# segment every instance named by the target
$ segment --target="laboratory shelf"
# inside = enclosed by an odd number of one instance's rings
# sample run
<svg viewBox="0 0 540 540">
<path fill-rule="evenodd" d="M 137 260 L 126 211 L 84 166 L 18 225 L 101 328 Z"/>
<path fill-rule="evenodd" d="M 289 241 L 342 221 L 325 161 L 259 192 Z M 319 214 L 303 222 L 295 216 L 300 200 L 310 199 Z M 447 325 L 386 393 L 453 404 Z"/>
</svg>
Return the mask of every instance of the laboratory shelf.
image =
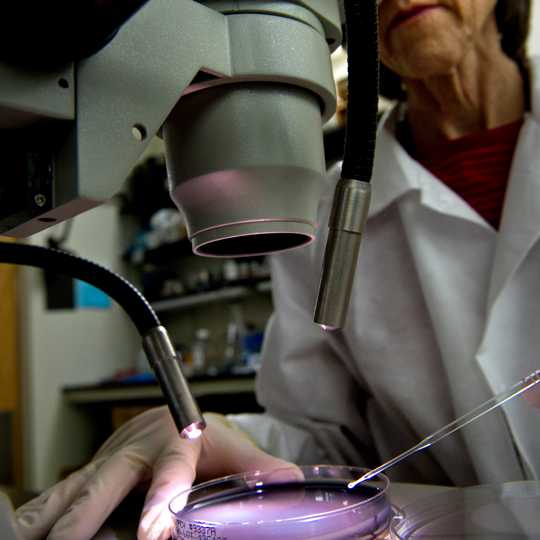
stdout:
<svg viewBox="0 0 540 540">
<path fill-rule="evenodd" d="M 156 383 L 145 384 L 113 383 L 109 384 L 68 387 L 63 389 L 64 398 L 68 403 L 82 405 L 88 404 L 130 402 L 161 400 L 163 396 L 160 388 Z M 192 394 L 196 399 L 208 395 L 233 395 L 241 393 L 253 393 L 255 389 L 255 376 L 236 377 L 195 380 L 189 380 L 189 386 Z"/>
<path fill-rule="evenodd" d="M 271 291 L 271 281 L 262 281 L 253 286 L 240 285 L 238 286 L 231 286 L 216 290 L 198 293 L 175 298 L 161 300 L 151 303 L 154 310 L 161 313 L 167 311 L 185 309 L 200 305 L 223 301 L 240 299 L 245 298 L 256 293 L 267 293 Z"/>
</svg>

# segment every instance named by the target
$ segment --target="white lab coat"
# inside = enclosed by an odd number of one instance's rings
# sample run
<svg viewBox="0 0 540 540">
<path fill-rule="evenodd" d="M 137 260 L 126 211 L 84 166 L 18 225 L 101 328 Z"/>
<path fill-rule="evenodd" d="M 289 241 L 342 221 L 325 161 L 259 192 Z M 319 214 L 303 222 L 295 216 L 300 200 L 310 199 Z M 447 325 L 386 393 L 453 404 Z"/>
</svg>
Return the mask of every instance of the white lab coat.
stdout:
<svg viewBox="0 0 540 540">
<path fill-rule="evenodd" d="M 495 232 L 469 205 L 408 155 L 395 139 L 396 109 L 387 115 L 379 127 L 370 215 L 360 254 L 347 326 L 342 333 L 327 334 L 313 324 L 312 317 L 325 238 L 320 238 L 309 247 L 272 257 L 276 311 L 269 324 L 257 387 L 259 401 L 268 411 L 264 416 L 236 415 L 235 421 L 269 451 L 299 462 L 326 462 L 373 466 L 413 445 L 423 437 L 539 368 L 540 360 L 540 80 L 533 79 L 532 112 L 526 114 L 513 160 L 500 230 Z M 463 485 L 540 478 L 540 412 L 519 398 L 405 463 L 394 468 L 389 475 L 395 480 Z M 320 220 L 323 237 L 337 172 L 329 178 L 329 188 L 322 198 Z"/>
</svg>

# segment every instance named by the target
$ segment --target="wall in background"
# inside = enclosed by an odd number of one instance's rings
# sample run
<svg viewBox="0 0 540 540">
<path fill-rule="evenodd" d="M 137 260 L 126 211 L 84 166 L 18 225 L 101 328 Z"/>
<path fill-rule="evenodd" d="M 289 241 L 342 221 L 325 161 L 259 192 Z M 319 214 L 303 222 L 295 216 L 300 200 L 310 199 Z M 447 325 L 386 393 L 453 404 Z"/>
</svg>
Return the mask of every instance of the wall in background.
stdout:
<svg viewBox="0 0 540 540">
<path fill-rule="evenodd" d="M 61 395 L 61 388 L 66 385 L 92 383 L 112 375 L 116 370 L 132 366 L 140 347 L 140 341 L 131 323 L 116 304 L 105 310 L 73 310 L 46 311 L 42 271 L 26 268 L 21 274 L 21 341 L 23 362 L 24 442 L 25 488 L 38 491 L 57 481 L 62 470 L 82 464 L 88 459 L 94 431 L 91 420 L 84 414 L 64 404 Z M 66 246 L 83 256 L 120 271 L 120 257 L 124 240 L 115 207 L 110 203 L 75 218 L 70 239 Z M 45 238 L 52 233 L 58 236 L 63 224 L 30 238 L 32 243 L 43 244 Z"/>
<path fill-rule="evenodd" d="M 540 0 L 531 0 L 532 10 L 532 14 L 531 27 L 530 34 L 528 42 L 528 47 L 529 55 L 540 55 Z"/>
</svg>

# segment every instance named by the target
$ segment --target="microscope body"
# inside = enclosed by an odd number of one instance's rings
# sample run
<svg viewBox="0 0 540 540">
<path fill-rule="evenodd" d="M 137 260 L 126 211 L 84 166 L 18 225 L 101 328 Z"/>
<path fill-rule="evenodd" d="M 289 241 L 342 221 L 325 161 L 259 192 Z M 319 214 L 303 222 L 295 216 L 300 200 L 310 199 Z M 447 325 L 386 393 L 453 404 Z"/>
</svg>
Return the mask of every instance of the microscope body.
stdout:
<svg viewBox="0 0 540 540">
<path fill-rule="evenodd" d="M 317 205 L 324 172 L 322 125 L 335 111 L 334 85 L 329 53 L 342 41 L 338 0 L 284 1 L 152 0 L 139 10 L 103 49 L 83 60 L 44 71 L 31 70 L 0 61 L 0 147 L 7 172 L 0 181 L 0 234 L 23 238 L 103 203 L 119 191 L 126 177 L 154 135 L 164 137 L 171 195 L 184 214 L 195 252 L 209 256 L 238 256 L 279 251 L 307 243 L 315 234 Z"/>
<path fill-rule="evenodd" d="M 84 22 L 71 0 L 62 0 L 50 5 L 28 0 L 12 5 L 20 21 L 15 21 L 14 42 L 25 45 L 25 35 L 18 36 L 16 22 L 25 24 L 25 6 L 33 7 L 26 33 L 33 46 L 19 55 L 2 29 L 8 32 L 9 16 L 2 20 L 0 30 L 0 154 L 4 174 L 0 178 L 0 234 L 23 238 L 99 205 L 115 195 L 153 136 L 161 135 L 165 142 L 170 195 L 183 213 L 195 253 L 226 257 L 276 252 L 307 244 L 315 236 L 318 202 L 325 172 L 321 125 L 336 111 L 330 52 L 342 41 L 338 0 L 308 0 L 286 1 L 262 0 L 81 0 L 93 19 Z M 165 329 L 143 299 L 137 318 L 145 350 L 162 389 L 179 433 L 188 438 L 199 437 L 205 424 L 182 373 L 179 360 Z M 36 20 L 36 13 L 53 20 L 65 10 L 86 30 L 100 25 L 101 6 L 108 7 L 114 25 L 97 29 L 98 41 L 87 49 L 72 27 L 69 42 L 79 50 L 70 61 L 60 38 L 51 49 L 59 56 L 50 59 L 44 38 L 34 34 L 41 28 L 50 31 L 46 21 Z M 21 259 L 23 246 L 10 255 L 4 244 L 3 256 L 17 263 L 41 267 L 54 253 L 33 250 L 32 260 Z M 121 294 L 125 310 L 133 310 L 135 292 L 128 300 Z M 87 264 L 69 260 L 85 275 Z M 33 52 L 39 57 L 38 66 L 31 66 Z M 71 26 L 55 25 L 60 32 Z M 39 53 L 40 37 L 45 50 Z"/>
</svg>

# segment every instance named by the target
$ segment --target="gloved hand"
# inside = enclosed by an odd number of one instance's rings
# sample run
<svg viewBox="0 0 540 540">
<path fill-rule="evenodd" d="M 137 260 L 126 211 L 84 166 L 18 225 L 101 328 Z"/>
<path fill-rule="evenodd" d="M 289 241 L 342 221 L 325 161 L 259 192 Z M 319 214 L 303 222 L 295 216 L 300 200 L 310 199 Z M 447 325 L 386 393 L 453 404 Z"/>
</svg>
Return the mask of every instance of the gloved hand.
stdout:
<svg viewBox="0 0 540 540">
<path fill-rule="evenodd" d="M 282 460 L 272 457 L 256 447 L 246 435 L 220 415 L 206 414 L 207 427 L 200 439 L 188 441 L 180 438 L 166 406 L 142 413 L 116 431 L 104 444 L 89 464 L 17 510 L 16 514 L 22 537 L 26 540 L 40 540 L 45 537 L 49 540 L 89 540 L 124 497 L 140 482 L 151 480 L 138 529 L 138 540 L 167 540 L 173 523 L 168 510 L 168 503 L 173 496 L 190 487 L 195 479 L 202 481 L 230 474 L 254 470 L 270 470 L 291 465 Z"/>
</svg>

